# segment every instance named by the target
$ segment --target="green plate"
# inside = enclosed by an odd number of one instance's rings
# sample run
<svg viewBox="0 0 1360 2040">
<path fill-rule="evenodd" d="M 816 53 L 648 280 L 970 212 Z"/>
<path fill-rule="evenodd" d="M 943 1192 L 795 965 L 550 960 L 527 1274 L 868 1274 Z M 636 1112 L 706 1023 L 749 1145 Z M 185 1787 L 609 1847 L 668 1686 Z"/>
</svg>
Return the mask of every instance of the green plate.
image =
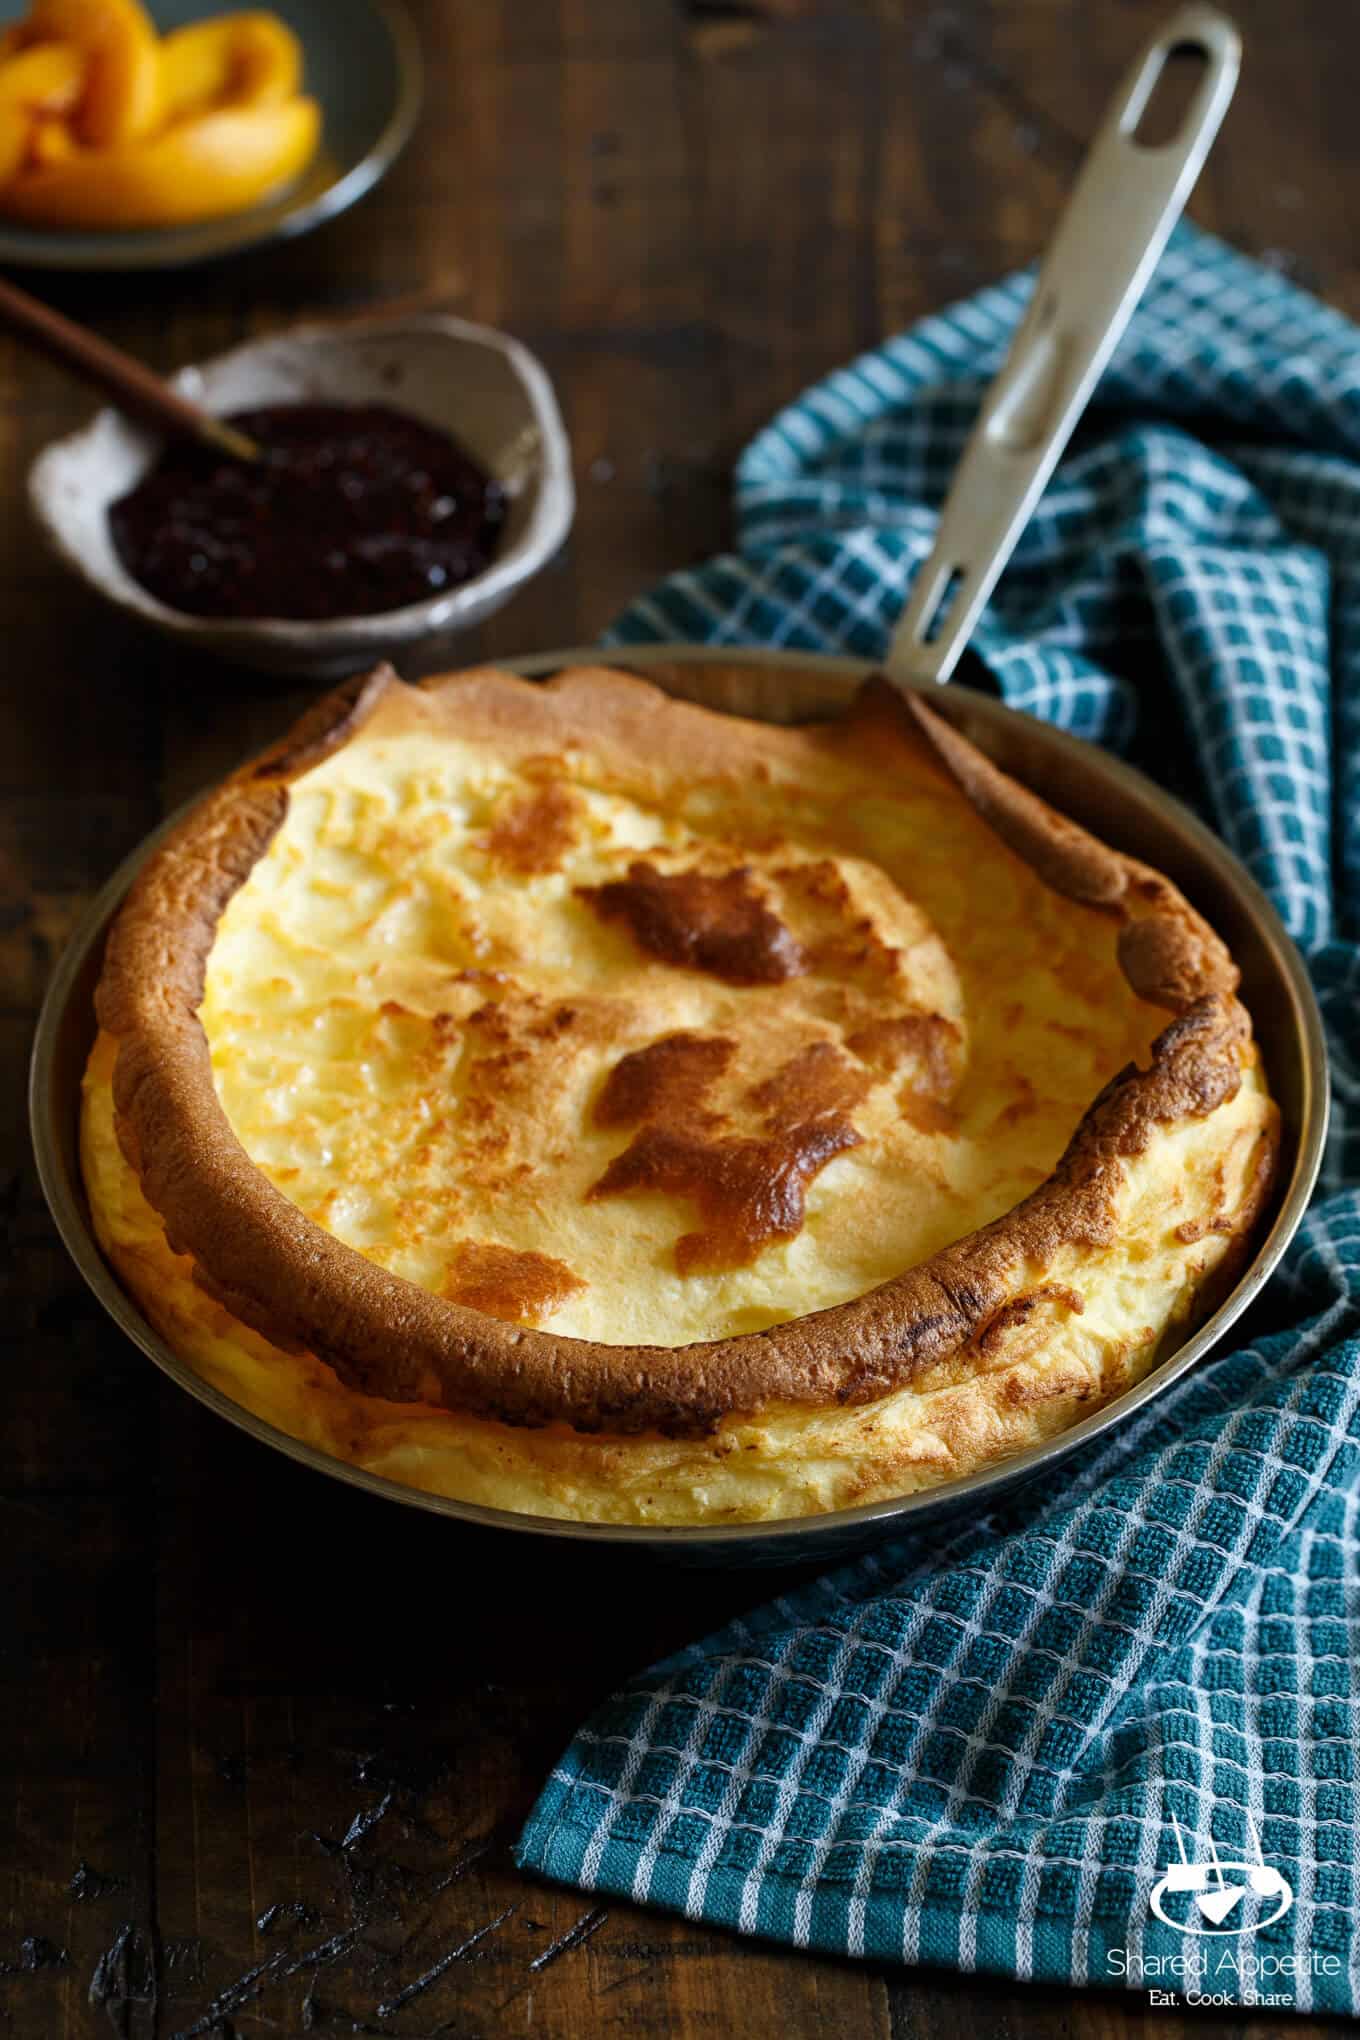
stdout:
<svg viewBox="0 0 1360 2040">
<path fill-rule="evenodd" d="M 230 254 L 270 240 L 303 234 L 351 206 L 385 174 L 411 133 L 421 97 L 421 60 L 415 28 L 398 0 L 261 0 L 296 31 L 304 47 L 305 89 L 320 102 L 323 118 L 321 143 L 315 160 L 280 198 L 249 210 L 187 227 L 127 231 L 40 229 L 0 221 L 0 262 L 43 269 L 124 271 L 178 267 Z M 148 9 L 161 31 L 234 9 L 228 0 L 147 0 Z M 23 17 L 27 7 L 0 0 L 0 25 Z"/>
</svg>

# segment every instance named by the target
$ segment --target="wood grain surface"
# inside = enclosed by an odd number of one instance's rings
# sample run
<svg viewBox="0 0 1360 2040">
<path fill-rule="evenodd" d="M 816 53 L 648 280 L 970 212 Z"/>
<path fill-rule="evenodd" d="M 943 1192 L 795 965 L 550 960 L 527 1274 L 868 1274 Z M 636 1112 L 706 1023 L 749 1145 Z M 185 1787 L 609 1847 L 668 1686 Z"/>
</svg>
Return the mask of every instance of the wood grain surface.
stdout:
<svg viewBox="0 0 1360 2040">
<path fill-rule="evenodd" d="M 1275 2033 L 1278 2020 L 1150 2011 L 1140 1999 L 1028 1988 L 802 1956 L 616 1903 L 598 1907 L 515 1873 L 507 1844 L 573 1725 L 612 1682 L 769 1591 L 759 1577 L 675 1574 L 476 1536 L 348 1492 L 243 1439 L 173 1389 L 101 1318 L 52 1233 L 28 1157 L 21 1086 L 37 999 L 81 903 L 164 811 L 280 727 L 304 697 L 182 655 L 104 613 L 41 555 L 22 500 L 27 463 L 85 407 L 56 371 L 0 341 L 0 632 L 0 1009 L 6 1260 L 0 1648 L 0 2036 L 533 2035 L 981 2036 Z M 463 651 L 470 658 L 588 640 L 634 590 L 724 543 L 732 456 L 777 404 L 879 336 L 1037 254 L 1119 69 L 1163 9 L 1137 0 L 422 0 L 429 96 L 417 139 L 388 182 L 354 213 L 308 239 L 188 275 L 28 282 L 161 370 L 303 318 L 356 315 L 388 299 L 451 308 L 510 327 L 542 354 L 558 384 L 575 448 L 581 511 L 569 550 Z M 1360 249 L 1350 225 L 1360 14 L 1343 0 L 1236 0 L 1248 47 L 1241 90 L 1192 209 L 1199 219 L 1360 314 Z"/>
</svg>

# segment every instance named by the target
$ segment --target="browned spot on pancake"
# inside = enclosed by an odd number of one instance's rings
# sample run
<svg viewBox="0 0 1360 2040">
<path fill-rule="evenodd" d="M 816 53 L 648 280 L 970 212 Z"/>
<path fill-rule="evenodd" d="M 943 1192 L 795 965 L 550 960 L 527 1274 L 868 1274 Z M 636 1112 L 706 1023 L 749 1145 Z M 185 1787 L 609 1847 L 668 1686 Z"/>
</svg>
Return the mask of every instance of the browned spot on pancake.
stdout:
<svg viewBox="0 0 1360 2040">
<path fill-rule="evenodd" d="M 1274 1157 L 1277 1136 L 1274 1127 L 1268 1127 L 1258 1137 L 1252 1158 L 1249 1186 L 1244 1199 L 1241 1191 L 1230 1191 L 1224 1160 L 1219 1160 L 1214 1169 L 1215 1211 L 1200 1218 L 1184 1221 L 1175 1226 L 1173 1236 L 1181 1244 L 1192 1245 L 1211 1234 L 1238 1239 L 1248 1232 L 1263 1200 Z"/>
<path fill-rule="evenodd" d="M 577 793 L 559 780 L 548 780 L 504 805 L 486 836 L 483 847 L 494 859 L 525 875 L 550 873 L 560 867 L 563 857 L 575 839 L 575 823 L 582 807 Z"/>
<path fill-rule="evenodd" d="M 693 1200 L 705 1222 L 702 1229 L 679 1237 L 675 1249 L 676 1265 L 681 1274 L 749 1265 L 770 1241 L 795 1237 L 804 1223 L 807 1185 L 835 1155 L 860 1144 L 860 1136 L 846 1119 L 828 1114 L 765 1136 L 714 1138 L 681 1129 L 646 1125 L 611 1163 L 589 1194 L 593 1198 L 636 1191 L 662 1191 Z"/>
<path fill-rule="evenodd" d="M 596 1045 L 609 1041 L 628 1010 L 615 1001 L 584 994 L 569 1000 L 548 1000 L 507 980 L 505 994 L 479 1005 L 465 1020 L 468 1044 L 473 1053 L 488 1056 L 500 1048 L 517 1054 L 521 1059 L 536 1054 L 542 1045 L 552 1046 L 570 1037 L 575 1043 Z"/>
<path fill-rule="evenodd" d="M 827 1114 L 849 1114 L 872 1089 L 872 1081 L 864 1072 L 853 1069 L 841 1052 L 830 1042 L 817 1041 L 803 1048 L 748 1094 L 751 1101 L 764 1113 L 767 1125 L 774 1130 L 794 1128 Z"/>
<path fill-rule="evenodd" d="M 942 1100 L 951 1094 L 957 1082 L 957 1063 L 960 1035 L 956 1024 L 936 1013 L 907 1013 L 872 1021 L 849 1036 L 846 1046 L 872 1069 L 886 1074 L 895 1071 L 905 1060 L 914 1059 L 921 1067 L 913 1089 Z"/>
<path fill-rule="evenodd" d="M 1001 1392 L 1003 1401 L 1012 1409 L 1025 1409 L 1067 1397 L 1079 1402 L 1089 1399 L 1096 1391 L 1096 1385 L 1089 1375 L 1075 1368 L 1068 1368 L 1058 1374 L 1039 1379 L 1017 1374 L 1004 1381 Z"/>
<path fill-rule="evenodd" d="M 1041 1285 L 1010 1300 L 990 1317 L 976 1337 L 976 1349 L 985 1356 L 990 1354 L 1012 1328 L 1027 1321 L 1041 1302 L 1057 1302 L 1073 1314 L 1084 1313 L 1084 1301 L 1080 1294 L 1069 1286 L 1060 1284 Z"/>
<path fill-rule="evenodd" d="M 1066 1022 L 1053 1018 L 1046 1018 L 1041 1023 L 1045 1029 L 1088 1049 L 1094 1046 L 1099 1047 L 1098 1038 L 1093 1028 Z"/>
<path fill-rule="evenodd" d="M 1000 1131 L 1012 1127 L 1037 1110 L 1037 1098 L 1033 1087 L 1027 1078 L 1022 1075 L 1017 1078 L 1017 1095 L 999 1111 L 993 1124 L 993 1131 Z"/>
<path fill-rule="evenodd" d="M 571 1082 L 584 1057 L 613 1041 L 628 1015 L 618 1001 L 583 993 L 570 1000 L 550 999 L 510 981 L 467 1016 L 458 1034 L 459 1062 L 444 1081 L 454 1094 L 459 1117 L 458 1138 L 479 1160 L 479 1187 L 491 1194 L 500 1194 L 517 1178 L 511 1165 L 529 1161 L 544 1164 L 544 1127 L 551 1123 L 551 1109 L 545 1120 L 545 1101 Z"/>
<path fill-rule="evenodd" d="M 1197 1242 L 1211 1233 L 1230 1234 L 1234 1229 L 1234 1223 L 1231 1218 L 1221 1215 L 1183 1222 L 1174 1229 L 1174 1236 L 1179 1243 L 1189 1245 Z"/>
<path fill-rule="evenodd" d="M 752 884 L 749 867 L 739 867 L 718 876 L 689 870 L 664 875 L 644 860 L 632 861 L 626 879 L 580 889 L 603 919 L 623 922 L 643 950 L 667 963 L 706 972 L 732 983 L 778 983 L 801 974 L 808 967 L 800 945 Z"/>
<path fill-rule="evenodd" d="M 779 867 L 775 874 L 786 902 L 798 910 L 797 916 L 812 970 L 842 981 L 867 978 L 877 984 L 894 978 L 900 969 L 900 951 L 881 937 L 872 918 L 858 907 L 842 870 L 832 859 L 819 859 Z"/>
<path fill-rule="evenodd" d="M 713 1124 L 715 1115 L 708 1111 L 705 1102 L 712 1086 L 722 1075 L 736 1050 L 734 1040 L 678 1031 L 623 1057 L 609 1075 L 595 1105 L 594 1120 L 600 1126 L 617 1126 L 647 1121 L 683 1122 L 693 1127 Z"/>
<path fill-rule="evenodd" d="M 532 1250 L 516 1250 L 496 1243 L 465 1241 L 457 1244 L 450 1255 L 448 1276 L 442 1292 L 448 1300 L 497 1318 L 524 1323 L 538 1322 L 588 1286 L 562 1262 Z"/>
<path fill-rule="evenodd" d="M 903 1117 L 920 1131 L 930 1134 L 953 1134 L 957 1129 L 960 1117 L 951 1106 L 925 1092 L 919 1091 L 911 1085 L 906 1085 L 899 1097 L 899 1106 Z"/>
<path fill-rule="evenodd" d="M 575 738 L 567 737 L 558 751 L 531 754 L 518 759 L 517 768 L 520 777 L 535 783 L 561 779 L 566 761 L 581 749 Z"/>
</svg>

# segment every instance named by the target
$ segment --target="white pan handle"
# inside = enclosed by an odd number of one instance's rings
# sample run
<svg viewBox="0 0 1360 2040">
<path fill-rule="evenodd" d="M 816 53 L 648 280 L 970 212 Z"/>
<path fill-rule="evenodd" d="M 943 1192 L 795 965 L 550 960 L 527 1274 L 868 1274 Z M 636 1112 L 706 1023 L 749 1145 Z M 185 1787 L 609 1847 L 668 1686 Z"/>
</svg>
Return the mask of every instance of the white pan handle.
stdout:
<svg viewBox="0 0 1360 2040">
<path fill-rule="evenodd" d="M 1241 47 L 1236 26 L 1215 8 L 1194 3 L 1181 9 L 1136 59 L 1091 148 L 1039 274 L 1034 293 L 1001 371 L 988 392 L 942 511 L 934 546 L 920 572 L 884 664 L 890 678 L 915 683 L 947 680 L 1150 275 L 1200 171 L 1236 85 Z M 1178 134 L 1156 147 L 1132 138 L 1170 55 L 1188 48 L 1202 55 L 1205 67 Z"/>
</svg>

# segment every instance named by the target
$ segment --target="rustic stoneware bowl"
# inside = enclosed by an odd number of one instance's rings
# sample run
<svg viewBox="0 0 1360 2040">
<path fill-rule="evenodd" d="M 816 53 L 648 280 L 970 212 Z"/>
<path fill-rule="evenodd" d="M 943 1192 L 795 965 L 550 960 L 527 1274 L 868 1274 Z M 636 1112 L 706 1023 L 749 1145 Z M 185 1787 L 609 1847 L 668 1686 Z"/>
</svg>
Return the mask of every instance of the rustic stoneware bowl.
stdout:
<svg viewBox="0 0 1360 2040">
<path fill-rule="evenodd" d="M 108 523 L 109 506 L 139 480 L 158 451 L 155 437 L 109 408 L 41 453 L 30 474 L 30 501 L 40 526 L 59 557 L 104 599 L 187 645 L 266 670 L 291 675 L 338 676 L 428 639 L 446 637 L 481 622 L 553 555 L 570 529 L 575 501 L 569 447 L 551 383 L 536 358 L 506 334 L 448 316 L 427 316 L 398 323 L 299 329 L 241 347 L 174 377 L 176 385 L 215 414 L 278 402 L 383 402 L 452 433 L 506 489 L 510 508 L 497 554 L 486 570 L 451 590 L 385 614 L 344 617 L 330 621 L 224 620 L 191 616 L 164 605 L 130 576 L 115 554 Z"/>
</svg>

